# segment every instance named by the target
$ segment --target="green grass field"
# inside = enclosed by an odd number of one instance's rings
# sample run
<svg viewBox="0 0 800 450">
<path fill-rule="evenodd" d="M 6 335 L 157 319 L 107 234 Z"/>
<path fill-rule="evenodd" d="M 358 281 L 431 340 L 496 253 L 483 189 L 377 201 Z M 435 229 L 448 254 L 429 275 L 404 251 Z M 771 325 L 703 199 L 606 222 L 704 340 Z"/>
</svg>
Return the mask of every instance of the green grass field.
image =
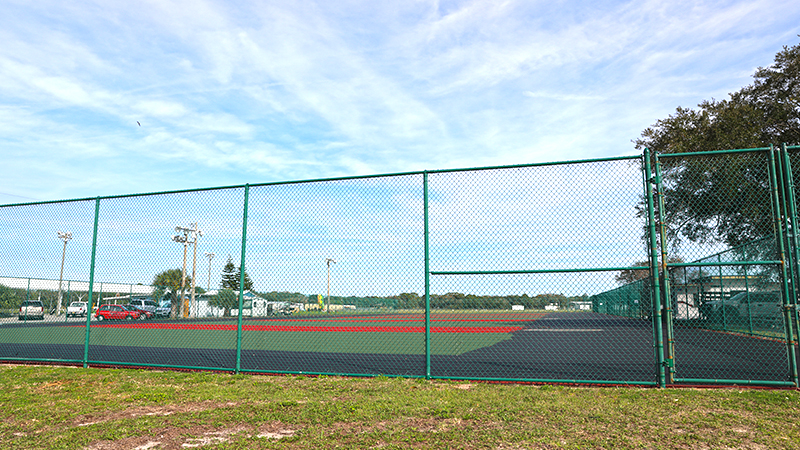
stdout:
<svg viewBox="0 0 800 450">
<path fill-rule="evenodd" d="M 233 375 L 208 372 L 173 372 L 0 365 L 0 447 L 18 449 L 322 449 L 548 449 L 800 449 L 800 393 L 793 390 L 732 389 L 701 389 L 583 388 L 510 384 L 478 384 L 379 377 L 370 379 L 358 378 Z"/>
</svg>

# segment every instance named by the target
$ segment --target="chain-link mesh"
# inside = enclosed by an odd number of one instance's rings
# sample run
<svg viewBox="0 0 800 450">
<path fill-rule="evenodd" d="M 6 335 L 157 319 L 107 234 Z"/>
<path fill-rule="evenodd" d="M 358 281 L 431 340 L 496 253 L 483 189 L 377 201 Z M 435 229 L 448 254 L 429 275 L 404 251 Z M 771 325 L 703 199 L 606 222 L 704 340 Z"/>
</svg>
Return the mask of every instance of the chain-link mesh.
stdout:
<svg viewBox="0 0 800 450">
<path fill-rule="evenodd" d="M 595 295 L 617 285 L 612 268 L 635 266 L 648 258 L 642 240 L 645 222 L 635 211 L 642 194 L 640 161 L 616 160 L 586 163 L 544 165 L 522 168 L 442 173 L 431 175 L 430 190 L 432 284 L 431 319 L 434 323 L 432 338 L 432 375 L 446 377 L 491 378 L 566 381 L 609 381 L 650 382 L 654 381 L 653 334 L 649 317 L 610 317 L 605 309 L 594 307 Z"/>
<path fill-rule="evenodd" d="M 235 261 L 240 260 L 244 197 L 243 189 L 238 188 L 102 199 L 99 206 L 95 269 L 95 279 L 134 282 L 156 286 L 150 300 L 156 304 L 153 312 L 172 319 L 165 322 L 134 320 L 133 315 L 125 315 L 124 324 L 117 323 L 113 305 L 130 303 L 107 298 L 93 302 L 98 311 L 92 316 L 98 321 L 92 324 L 89 340 L 89 361 L 134 364 L 151 364 L 175 367 L 232 368 L 235 364 L 237 337 L 237 323 L 229 317 L 220 317 L 209 295 L 202 294 L 210 288 L 206 276 L 209 263 L 216 265 L 215 278 L 219 280 L 219 269 L 229 256 Z M 205 257 L 207 252 L 216 254 L 214 260 Z M 103 315 L 105 307 L 113 310 Z"/>
<path fill-rule="evenodd" d="M 3 249 L 0 253 L 0 353 L 0 358 L 11 358 L 80 361 L 83 357 L 85 334 L 78 318 L 66 320 L 55 315 L 59 301 L 59 286 L 62 309 L 74 299 L 86 300 L 89 291 L 88 283 L 80 283 L 89 279 L 93 230 L 94 202 L 88 201 L 71 202 L 5 207 L 2 211 Z M 73 233 L 71 239 L 58 240 L 58 231 Z M 62 258 L 64 262 L 63 278 L 61 274 Z"/>
<path fill-rule="evenodd" d="M 254 371 L 425 376 L 424 309 L 417 303 L 398 304 L 403 294 L 416 296 L 424 291 L 423 236 L 423 181 L 421 175 L 408 175 L 254 187 L 250 189 L 248 218 L 246 271 L 253 280 L 253 287 L 264 299 L 254 299 L 253 318 L 244 323 L 241 368 Z M 292 303 L 302 303 L 303 314 L 287 314 L 302 307 Z"/>
<path fill-rule="evenodd" d="M 796 380 L 792 320 L 800 276 L 800 255 L 793 235 L 797 208 L 790 168 L 798 149 L 781 152 L 758 151 L 654 157 L 652 173 L 641 157 L 249 186 L 0 207 L 0 360 L 65 362 L 74 364 L 187 368 L 252 372 L 369 375 L 597 383 L 663 384 L 720 380 L 786 384 Z"/>
<path fill-rule="evenodd" d="M 660 244 L 670 268 L 668 284 L 663 296 L 667 321 L 665 329 L 666 356 L 673 364 L 672 375 L 676 381 L 728 380 L 789 382 L 793 379 L 787 351 L 786 325 L 784 312 L 782 255 L 778 243 L 780 226 L 775 207 L 779 202 L 774 189 L 776 178 L 774 154 L 766 150 L 698 156 L 661 157 L 662 184 L 659 194 Z"/>
</svg>

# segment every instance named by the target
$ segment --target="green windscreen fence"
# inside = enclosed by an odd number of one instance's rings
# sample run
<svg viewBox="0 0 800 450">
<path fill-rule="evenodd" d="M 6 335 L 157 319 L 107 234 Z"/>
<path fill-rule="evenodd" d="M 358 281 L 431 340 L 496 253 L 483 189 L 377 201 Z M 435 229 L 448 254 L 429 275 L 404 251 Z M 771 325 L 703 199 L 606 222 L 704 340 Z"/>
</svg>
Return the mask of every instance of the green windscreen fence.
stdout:
<svg viewBox="0 0 800 450">
<path fill-rule="evenodd" d="M 629 318 L 642 319 L 646 319 L 650 317 L 652 313 L 651 300 L 651 288 L 652 284 L 648 274 L 647 278 L 641 279 L 624 285 L 608 291 L 591 296 L 591 304 L 592 310 L 598 313 Z"/>
<path fill-rule="evenodd" d="M 261 184 L 0 206 L 0 361 L 47 362 L 87 366 L 176 368 L 253 373 L 376 375 L 483 380 L 632 385 L 723 384 L 796 385 L 798 248 L 793 235 L 797 209 L 791 171 L 796 147 L 685 154 L 649 154 L 631 157 Z"/>
</svg>

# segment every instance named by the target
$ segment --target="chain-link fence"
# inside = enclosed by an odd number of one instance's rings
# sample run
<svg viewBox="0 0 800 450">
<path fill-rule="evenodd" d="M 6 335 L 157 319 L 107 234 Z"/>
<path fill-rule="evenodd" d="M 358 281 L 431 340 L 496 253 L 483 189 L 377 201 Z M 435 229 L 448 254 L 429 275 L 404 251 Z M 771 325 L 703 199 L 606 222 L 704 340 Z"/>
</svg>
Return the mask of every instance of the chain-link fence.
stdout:
<svg viewBox="0 0 800 450">
<path fill-rule="evenodd" d="M 791 149 L 682 155 L 651 155 L 570 162 L 280 183 L 0 206 L 0 290 L 0 360 L 53 362 L 101 366 L 161 367 L 267 373 L 372 375 L 549 382 L 655 385 L 724 382 L 796 384 L 795 346 L 788 305 L 794 305 L 795 259 L 780 257 L 797 250 L 792 238 Z M 69 306 L 86 302 L 84 315 L 70 313 Z"/>
</svg>

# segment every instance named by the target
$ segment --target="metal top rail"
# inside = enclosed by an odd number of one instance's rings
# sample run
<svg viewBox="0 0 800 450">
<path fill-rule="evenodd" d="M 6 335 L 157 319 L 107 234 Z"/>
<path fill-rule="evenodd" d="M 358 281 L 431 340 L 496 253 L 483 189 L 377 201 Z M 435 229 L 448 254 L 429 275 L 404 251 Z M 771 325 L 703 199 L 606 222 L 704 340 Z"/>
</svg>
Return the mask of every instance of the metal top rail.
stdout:
<svg viewBox="0 0 800 450">
<path fill-rule="evenodd" d="M 772 147 L 760 147 L 762 148 L 740 149 L 722 150 L 676 153 L 657 153 L 659 159 L 670 158 L 688 157 L 709 156 L 716 156 L 724 154 L 751 153 L 770 151 Z"/>
</svg>

